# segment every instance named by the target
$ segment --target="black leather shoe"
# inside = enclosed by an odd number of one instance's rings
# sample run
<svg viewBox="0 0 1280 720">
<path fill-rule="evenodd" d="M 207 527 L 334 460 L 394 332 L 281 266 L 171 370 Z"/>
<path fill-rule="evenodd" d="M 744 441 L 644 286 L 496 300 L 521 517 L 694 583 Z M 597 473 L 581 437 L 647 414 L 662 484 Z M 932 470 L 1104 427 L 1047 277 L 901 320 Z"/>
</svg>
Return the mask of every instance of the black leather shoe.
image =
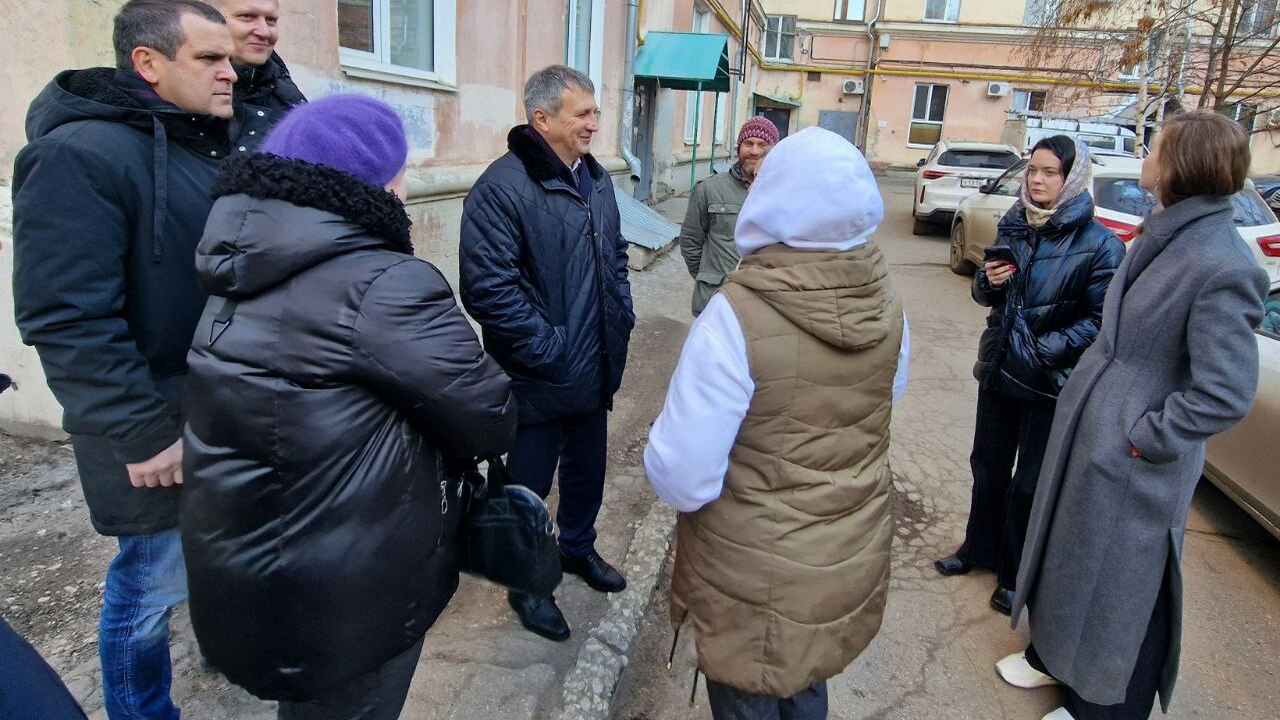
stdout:
<svg viewBox="0 0 1280 720">
<path fill-rule="evenodd" d="M 1001 587 L 997 587 L 990 600 L 991 607 L 997 611 L 1005 615 L 1011 615 L 1012 603 L 1015 595 L 1014 591 Z"/>
<path fill-rule="evenodd" d="M 588 586 L 598 591 L 615 593 L 624 590 L 627 584 L 622 574 L 613 567 L 593 550 L 587 555 L 581 558 L 568 556 L 562 551 L 560 555 L 561 567 L 564 572 L 576 575 L 582 578 Z"/>
<path fill-rule="evenodd" d="M 570 629 L 564 617 L 555 602 L 554 597 L 537 597 L 509 590 L 508 597 L 509 603 L 519 617 L 522 625 L 528 630 L 542 637 L 555 641 L 564 641 L 570 637 Z"/>
<path fill-rule="evenodd" d="M 962 560 L 955 554 L 947 557 L 934 561 L 934 565 L 938 572 L 945 576 L 949 576 L 967 574 L 972 569 L 972 565 Z"/>
</svg>

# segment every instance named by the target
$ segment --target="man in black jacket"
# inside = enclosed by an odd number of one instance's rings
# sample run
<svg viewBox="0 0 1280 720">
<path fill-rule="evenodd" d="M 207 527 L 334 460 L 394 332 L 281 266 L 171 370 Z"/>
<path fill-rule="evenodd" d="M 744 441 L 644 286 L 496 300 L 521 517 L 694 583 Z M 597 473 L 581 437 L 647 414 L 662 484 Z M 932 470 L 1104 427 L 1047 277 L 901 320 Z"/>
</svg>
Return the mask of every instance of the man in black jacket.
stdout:
<svg viewBox="0 0 1280 720">
<path fill-rule="evenodd" d="M 460 290 L 465 307 L 482 327 L 485 347 L 509 374 L 518 403 L 518 432 L 509 460 L 516 481 L 547 497 L 558 467 L 559 499 L 558 517 L 562 567 L 602 592 L 618 592 L 626 586 L 625 579 L 595 551 L 595 523 L 603 497 L 608 411 L 621 381 L 634 316 L 627 272 L 626 247 L 610 176 L 589 152 L 592 137 L 598 129 L 598 108 L 591 79 L 566 66 L 552 66 L 535 73 L 525 84 L 524 102 L 529 124 L 515 127 L 508 135 L 509 152 L 486 170 L 465 200 L 460 247 Z M 552 597 L 539 598 L 513 593 L 508 598 L 527 629 L 550 639 L 565 640 L 571 631 Z"/>
<path fill-rule="evenodd" d="M 32 103 L 27 118 L 28 145 L 17 155 L 13 180 L 15 317 L 23 340 L 37 349 L 52 392 L 62 405 L 92 523 L 101 534 L 118 537 L 119 552 L 107 572 L 99 641 L 106 709 L 110 718 L 178 718 L 178 711 L 169 698 L 168 620 L 171 607 L 187 597 L 186 579 L 177 528 L 179 489 L 182 479 L 182 385 L 189 346 L 205 300 L 195 274 L 194 255 L 212 201 L 211 186 L 220 161 L 230 152 L 225 123 L 232 116 L 232 40 L 220 13 L 194 0 L 131 0 L 117 15 L 113 32 L 117 67 L 61 72 Z"/>
<path fill-rule="evenodd" d="M 294 83 L 285 62 L 274 51 L 279 38 L 279 0 L 210 0 L 211 4 L 219 9 L 225 18 L 235 45 L 233 64 L 237 77 L 233 94 L 234 115 L 230 129 L 233 154 L 250 153 L 288 110 L 307 100 Z"/>
</svg>

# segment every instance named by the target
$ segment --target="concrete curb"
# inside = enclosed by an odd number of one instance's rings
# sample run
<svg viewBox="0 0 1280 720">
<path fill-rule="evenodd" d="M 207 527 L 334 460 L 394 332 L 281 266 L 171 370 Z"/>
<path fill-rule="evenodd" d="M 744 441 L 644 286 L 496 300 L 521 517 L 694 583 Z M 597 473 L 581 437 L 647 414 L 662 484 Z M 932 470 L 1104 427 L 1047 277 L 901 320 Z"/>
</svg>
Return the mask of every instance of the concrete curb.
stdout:
<svg viewBox="0 0 1280 720">
<path fill-rule="evenodd" d="M 576 663 L 566 676 L 564 683 L 564 700 L 561 708 L 553 717 L 557 720 L 604 720 L 609 717 L 616 688 L 622 673 L 628 663 L 628 654 L 638 634 L 640 625 L 658 582 L 668 552 L 676 511 L 660 501 L 656 501 L 637 528 L 630 546 L 624 569 L 628 582 L 628 588 L 610 598 L 610 606 L 602 621 L 590 630 L 590 637 L 580 650 Z"/>
</svg>

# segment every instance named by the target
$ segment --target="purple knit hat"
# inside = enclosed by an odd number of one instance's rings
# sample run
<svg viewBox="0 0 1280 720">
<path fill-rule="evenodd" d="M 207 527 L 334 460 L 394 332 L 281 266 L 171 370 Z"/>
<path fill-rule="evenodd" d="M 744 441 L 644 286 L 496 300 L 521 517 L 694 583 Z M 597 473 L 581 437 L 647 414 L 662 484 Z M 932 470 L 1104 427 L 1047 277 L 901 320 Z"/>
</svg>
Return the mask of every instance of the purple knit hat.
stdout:
<svg viewBox="0 0 1280 720">
<path fill-rule="evenodd" d="M 262 152 L 330 167 L 354 176 L 371 185 L 382 187 L 397 176 L 405 166 L 408 148 L 402 121 L 393 108 L 377 99 L 358 94 L 340 94 L 326 97 L 294 108 L 271 130 L 261 147 Z"/>
<path fill-rule="evenodd" d="M 741 146 L 745 139 L 754 138 L 762 140 L 771 146 L 779 142 L 779 131 L 772 121 L 763 116 L 755 116 L 746 121 L 741 127 L 737 139 L 737 146 Z"/>
</svg>

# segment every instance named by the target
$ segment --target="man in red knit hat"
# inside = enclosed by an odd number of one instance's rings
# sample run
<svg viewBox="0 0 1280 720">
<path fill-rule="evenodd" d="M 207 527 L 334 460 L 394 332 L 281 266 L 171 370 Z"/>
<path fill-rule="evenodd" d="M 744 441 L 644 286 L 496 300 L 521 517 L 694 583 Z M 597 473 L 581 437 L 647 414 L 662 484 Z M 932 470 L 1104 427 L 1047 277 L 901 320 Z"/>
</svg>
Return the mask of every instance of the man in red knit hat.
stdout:
<svg viewBox="0 0 1280 720">
<path fill-rule="evenodd" d="M 709 300 L 724 282 L 726 275 L 737 267 L 739 257 L 734 244 L 734 231 L 739 211 L 766 155 L 779 142 L 779 131 L 771 121 L 761 115 L 749 119 L 740 128 L 737 139 L 738 159 L 728 173 L 714 174 L 700 181 L 692 191 L 679 239 L 682 255 L 695 282 L 692 301 L 693 316 L 699 315 Z"/>
</svg>

